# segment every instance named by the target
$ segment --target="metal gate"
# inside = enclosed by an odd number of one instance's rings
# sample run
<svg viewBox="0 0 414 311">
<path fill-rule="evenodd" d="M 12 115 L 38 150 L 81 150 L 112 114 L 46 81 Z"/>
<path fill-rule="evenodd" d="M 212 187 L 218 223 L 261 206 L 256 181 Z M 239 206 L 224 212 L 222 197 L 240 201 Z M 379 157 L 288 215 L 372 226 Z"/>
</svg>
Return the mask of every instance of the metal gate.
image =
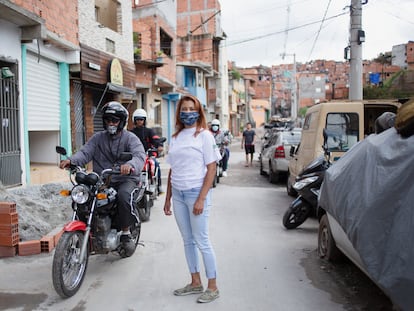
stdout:
<svg viewBox="0 0 414 311">
<path fill-rule="evenodd" d="M 19 113 L 18 86 L 15 77 L 2 78 L 0 75 L 0 118 L 1 122 L 0 133 L 0 180 L 3 185 L 9 187 L 19 185 L 21 184 L 21 163 L 20 158 L 21 154 L 19 128 Z"/>
<path fill-rule="evenodd" d="M 84 111 L 82 97 L 82 87 L 80 82 L 76 81 L 74 81 L 74 106 L 75 112 L 74 110 L 75 120 L 75 151 L 77 151 L 84 145 L 85 141 L 85 136 L 84 115 Z"/>
</svg>

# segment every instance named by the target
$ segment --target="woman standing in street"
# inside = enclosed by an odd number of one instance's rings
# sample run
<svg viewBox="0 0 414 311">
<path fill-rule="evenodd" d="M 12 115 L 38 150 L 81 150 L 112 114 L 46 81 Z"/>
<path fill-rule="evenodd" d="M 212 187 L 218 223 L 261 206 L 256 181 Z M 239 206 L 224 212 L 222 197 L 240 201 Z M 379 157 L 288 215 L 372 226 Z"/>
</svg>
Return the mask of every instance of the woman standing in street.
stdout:
<svg viewBox="0 0 414 311">
<path fill-rule="evenodd" d="M 219 291 L 216 284 L 216 261 L 215 254 L 209 239 L 209 216 L 211 205 L 211 188 L 216 172 L 216 163 L 221 157 L 213 136 L 207 128 L 206 118 L 199 100 L 191 95 L 184 95 L 178 103 L 176 114 L 176 131 L 172 136 L 166 161 L 171 167 L 168 176 L 166 198 L 164 208 L 165 215 L 172 215 L 171 204 L 171 197 L 173 205 L 175 218 L 183 239 L 185 254 L 191 277 L 191 283 L 182 288 L 175 290 L 174 295 L 180 296 L 192 294 L 202 294 L 198 297 L 197 302 L 203 303 L 212 301 L 219 297 Z M 208 281 L 207 289 L 203 292 L 198 254 L 198 250 L 201 252 Z"/>
</svg>

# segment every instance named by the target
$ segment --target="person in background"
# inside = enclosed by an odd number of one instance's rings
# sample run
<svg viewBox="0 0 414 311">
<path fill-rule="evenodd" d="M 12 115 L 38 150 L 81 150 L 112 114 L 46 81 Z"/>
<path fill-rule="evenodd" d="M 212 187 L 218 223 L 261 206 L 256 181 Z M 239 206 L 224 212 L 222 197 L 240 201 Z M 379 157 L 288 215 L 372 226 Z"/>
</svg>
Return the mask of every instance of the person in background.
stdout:
<svg viewBox="0 0 414 311">
<path fill-rule="evenodd" d="M 233 136 L 230 130 L 226 129 L 224 130 L 223 131 L 225 138 L 226 141 L 227 139 L 227 146 L 226 144 L 225 149 L 227 157 L 227 162 L 226 169 L 228 169 L 228 164 L 230 156 L 230 146 L 232 142 L 233 138 Z"/>
<path fill-rule="evenodd" d="M 118 191 L 118 219 L 122 234 L 120 238 L 127 254 L 134 252 L 135 246 L 130 233 L 130 226 L 134 221 L 139 220 L 138 215 L 134 215 L 132 203 L 132 196 L 137 189 L 137 185 L 140 179 L 140 173 L 143 168 L 145 160 L 145 153 L 143 145 L 137 137 L 128 131 L 124 129 L 128 118 L 128 111 L 119 102 L 111 101 L 102 108 L 102 117 L 105 130 L 94 134 L 78 152 L 64 160 L 60 161 L 59 168 L 68 168 L 71 164 L 82 166 L 93 160 L 93 171 L 99 174 L 105 169 L 112 168 L 115 164 L 119 164 L 119 158 L 122 152 L 132 152 L 132 159 L 120 165 L 121 176 L 112 175 L 111 184 Z"/>
<path fill-rule="evenodd" d="M 169 147 L 169 152 L 166 159 L 170 166 L 164 208 L 165 215 L 172 215 L 171 204 L 172 200 L 175 218 L 183 239 L 186 260 L 191 277 L 191 283 L 174 291 L 174 295 L 179 296 L 194 294 L 201 294 L 196 302 L 205 303 L 210 302 L 220 297 L 216 282 L 217 273 L 215 252 L 212 247 L 209 236 L 209 218 L 211 207 L 211 189 L 216 172 L 216 163 L 221 157 L 213 136 L 207 128 L 206 118 L 201 103 L 197 98 L 190 95 L 184 95 L 178 102 L 175 118 L 176 131 L 172 136 Z M 203 259 L 206 276 L 209 281 L 205 292 L 201 281 L 198 251 L 200 251 Z"/>
<path fill-rule="evenodd" d="M 246 161 L 245 166 L 248 167 L 249 165 L 249 153 L 250 155 L 250 166 L 254 165 L 253 164 L 253 158 L 255 151 L 255 137 L 256 135 L 254 130 L 253 130 L 250 122 L 246 123 L 246 128 L 243 132 L 243 134 L 241 146 L 242 150 L 244 146 L 246 157 Z"/>
<path fill-rule="evenodd" d="M 146 111 L 143 109 L 136 109 L 132 116 L 132 121 L 135 127 L 131 130 L 141 141 L 146 152 L 150 148 L 157 148 L 159 155 L 163 151 L 163 147 L 162 143 L 159 143 L 159 136 L 155 135 L 154 130 L 150 128 L 146 127 L 146 123 L 147 115 Z M 159 162 L 155 157 L 155 166 L 158 167 L 158 195 L 163 193 L 161 177 L 161 171 Z"/>
<path fill-rule="evenodd" d="M 210 131 L 211 131 L 215 139 L 217 145 L 220 149 L 222 156 L 223 170 L 222 175 L 223 177 L 227 177 L 227 173 L 228 163 L 229 153 L 228 146 L 230 142 L 228 134 L 227 136 L 224 131 L 221 131 L 220 126 L 220 122 L 218 119 L 214 119 L 213 121 L 212 119 L 211 126 Z"/>
</svg>

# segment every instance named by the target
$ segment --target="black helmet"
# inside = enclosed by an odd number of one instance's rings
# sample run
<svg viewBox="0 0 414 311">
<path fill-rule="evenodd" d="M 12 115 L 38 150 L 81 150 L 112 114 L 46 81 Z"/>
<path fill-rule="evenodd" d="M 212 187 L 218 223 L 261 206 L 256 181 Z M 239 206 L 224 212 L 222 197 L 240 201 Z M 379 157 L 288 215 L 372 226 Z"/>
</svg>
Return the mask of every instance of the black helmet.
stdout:
<svg viewBox="0 0 414 311">
<path fill-rule="evenodd" d="M 392 112 L 383 112 L 375 121 L 375 133 L 378 134 L 394 126 L 394 125 L 396 114 Z"/>
<path fill-rule="evenodd" d="M 105 104 L 102 109 L 102 116 L 104 128 L 107 129 L 107 126 L 105 120 L 107 118 L 118 118 L 120 121 L 118 125 L 117 130 L 118 131 L 122 130 L 125 126 L 128 119 L 129 114 L 127 110 L 123 105 L 116 101 L 112 101 Z"/>
</svg>

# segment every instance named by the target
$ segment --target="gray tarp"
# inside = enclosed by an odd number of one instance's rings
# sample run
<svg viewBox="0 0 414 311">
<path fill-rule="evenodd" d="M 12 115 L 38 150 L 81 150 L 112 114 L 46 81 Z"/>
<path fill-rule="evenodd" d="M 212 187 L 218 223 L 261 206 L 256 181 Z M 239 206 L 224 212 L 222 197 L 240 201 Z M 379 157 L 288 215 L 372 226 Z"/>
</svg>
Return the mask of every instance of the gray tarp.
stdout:
<svg viewBox="0 0 414 311">
<path fill-rule="evenodd" d="M 349 150 L 344 156 L 328 169 L 321 190 L 319 201 L 320 205 L 330 213 L 340 224 L 360 256 L 370 277 L 379 285 L 395 304 L 406 310 L 414 310 L 414 247 L 413 243 L 414 233 L 414 136 L 404 139 L 396 132 L 394 127 L 382 133 L 369 136 Z"/>
</svg>

